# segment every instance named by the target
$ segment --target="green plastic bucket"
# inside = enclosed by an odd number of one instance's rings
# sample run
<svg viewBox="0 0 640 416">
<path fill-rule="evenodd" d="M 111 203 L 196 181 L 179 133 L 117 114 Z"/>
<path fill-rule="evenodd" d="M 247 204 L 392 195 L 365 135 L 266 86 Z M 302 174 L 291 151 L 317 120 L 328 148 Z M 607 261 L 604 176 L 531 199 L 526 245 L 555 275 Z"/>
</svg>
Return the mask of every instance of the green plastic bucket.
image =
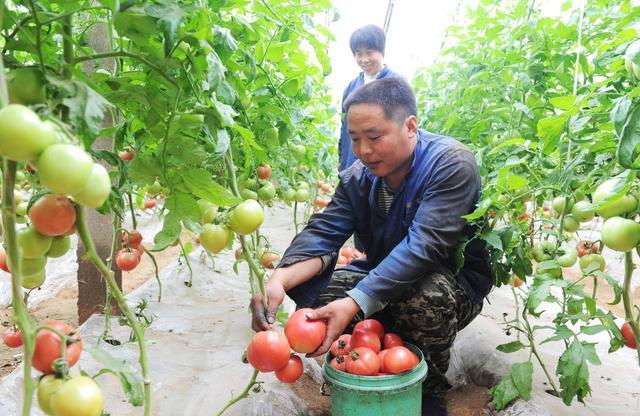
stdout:
<svg viewBox="0 0 640 416">
<path fill-rule="evenodd" d="M 416 346 L 405 343 L 405 346 L 418 355 L 420 362 L 415 368 L 402 374 L 382 376 L 359 376 L 336 370 L 330 366 L 331 354 L 327 353 L 323 368 L 324 379 L 331 388 L 332 416 L 421 416 L 422 384 L 427 375 L 427 366 L 422 353 Z"/>
</svg>

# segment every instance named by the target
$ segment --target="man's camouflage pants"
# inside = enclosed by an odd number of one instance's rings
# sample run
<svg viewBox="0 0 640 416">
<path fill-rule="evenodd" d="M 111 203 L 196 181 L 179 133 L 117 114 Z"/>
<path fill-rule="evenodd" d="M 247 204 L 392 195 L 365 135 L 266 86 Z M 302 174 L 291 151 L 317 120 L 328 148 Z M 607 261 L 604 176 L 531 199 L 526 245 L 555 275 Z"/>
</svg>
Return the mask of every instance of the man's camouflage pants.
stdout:
<svg viewBox="0 0 640 416">
<path fill-rule="evenodd" d="M 379 320 L 384 326 L 386 332 L 396 333 L 404 340 L 419 347 L 424 354 L 428 367 L 428 374 L 423 386 L 423 394 L 442 398 L 451 387 L 444 375 L 448 369 L 450 358 L 450 350 L 457 333 L 476 317 L 482 309 L 482 304 L 473 302 L 460 285 L 456 282 L 454 277 L 447 273 L 435 272 L 426 276 L 398 299 L 390 303 L 381 311 L 370 317 Z M 315 308 L 323 306 L 333 301 L 347 296 L 345 292 L 353 288 L 367 274 L 343 269 L 339 269 L 334 272 L 328 285 L 318 298 L 313 306 Z M 357 316 L 345 331 L 350 332 L 359 319 Z"/>
</svg>

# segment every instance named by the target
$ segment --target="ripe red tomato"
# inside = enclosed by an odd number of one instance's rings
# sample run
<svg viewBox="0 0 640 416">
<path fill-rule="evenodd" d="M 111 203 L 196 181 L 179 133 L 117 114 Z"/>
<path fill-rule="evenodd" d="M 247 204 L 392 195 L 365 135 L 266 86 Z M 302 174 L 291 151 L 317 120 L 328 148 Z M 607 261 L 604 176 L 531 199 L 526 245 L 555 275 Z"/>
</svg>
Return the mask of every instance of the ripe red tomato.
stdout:
<svg viewBox="0 0 640 416">
<path fill-rule="evenodd" d="M 272 172 L 270 165 L 266 164 L 262 164 L 256 168 L 256 173 L 259 179 L 263 180 L 267 180 L 271 176 Z"/>
<path fill-rule="evenodd" d="M 354 331 L 351 337 L 350 341 L 350 345 L 352 350 L 360 347 L 366 347 L 372 350 L 377 354 L 381 349 L 381 339 L 375 332 L 361 328 L 358 329 L 354 328 Z"/>
<path fill-rule="evenodd" d="M 61 357 L 61 340 L 58 335 L 48 330 L 41 330 L 36 337 L 32 364 L 34 368 L 46 374 L 50 374 L 54 372 L 52 365 L 53 361 Z M 74 327 L 60 321 L 51 321 L 44 324 L 55 329 L 59 332 L 67 336 L 66 354 L 66 358 L 69 367 L 75 365 L 79 358 L 83 347 L 83 343 L 81 338 Z"/>
<path fill-rule="evenodd" d="M 355 248 L 351 247 L 345 247 L 340 250 L 340 256 L 342 256 L 346 257 L 349 262 L 353 257 Z"/>
<path fill-rule="evenodd" d="M 397 334 L 391 333 L 386 333 L 383 337 L 382 343 L 383 345 L 383 349 L 389 349 L 396 346 L 404 346 L 404 343 L 401 338 Z"/>
<path fill-rule="evenodd" d="M 594 243 L 589 240 L 583 240 L 578 243 L 577 242 L 576 248 L 578 256 L 578 257 L 582 257 L 588 254 L 595 254 L 598 252 L 598 248 L 599 248 L 597 243 Z"/>
<path fill-rule="evenodd" d="M 124 161 L 131 161 L 135 157 L 136 153 L 134 149 L 128 149 L 126 150 L 120 151 L 118 152 L 118 156 Z"/>
<path fill-rule="evenodd" d="M 279 262 L 280 258 L 281 257 L 277 254 L 272 252 L 264 252 L 260 260 L 260 262 L 265 268 L 270 269 L 274 269 L 276 264 Z"/>
<path fill-rule="evenodd" d="M 336 357 L 340 355 L 344 355 L 351 351 L 350 341 L 351 335 L 349 334 L 343 334 L 336 340 L 331 345 L 330 349 L 332 356 Z"/>
<path fill-rule="evenodd" d="M 285 326 L 284 332 L 293 350 L 302 353 L 310 353 L 314 351 L 320 346 L 326 335 L 327 326 L 325 322 L 321 320 L 310 321 L 306 318 L 306 314 L 313 311 L 311 308 L 302 308 L 293 313 L 289 318 Z"/>
<path fill-rule="evenodd" d="M 15 348 L 19 347 L 23 345 L 23 340 L 22 335 L 20 330 L 16 328 L 10 328 L 5 330 L 2 336 L 4 343 L 10 348 Z"/>
<path fill-rule="evenodd" d="M 9 270 L 7 262 L 6 253 L 3 247 L 0 246 L 0 269 L 1 269 L 6 272 L 9 273 Z"/>
<path fill-rule="evenodd" d="M 133 249 L 120 249 L 116 255 L 116 263 L 119 268 L 124 271 L 129 271 L 135 269 L 141 260 L 141 256 L 138 250 Z"/>
<path fill-rule="evenodd" d="M 257 333 L 252 339 L 247 349 L 246 357 L 250 364 L 256 369 L 262 372 L 267 372 L 279 370 L 288 364 L 290 355 L 290 346 L 284 334 L 271 330 Z"/>
<path fill-rule="evenodd" d="M 133 249 L 137 249 L 140 245 L 143 239 L 142 234 L 137 230 L 135 229 L 128 232 L 128 233 L 123 231 L 121 237 L 122 246 L 126 246 Z"/>
<path fill-rule="evenodd" d="M 50 194 L 46 194 L 37 200 L 31 207 L 28 214 L 34 228 L 41 234 L 48 236 L 57 236 L 62 235 L 75 225 L 76 217 L 76 211 L 73 205 L 69 199 L 62 195 Z"/>
<path fill-rule="evenodd" d="M 413 369 L 419 362 L 419 361 L 416 355 L 406 347 L 398 346 L 387 350 L 388 351 L 384 357 L 384 368 L 387 373 L 396 374 Z"/>
<path fill-rule="evenodd" d="M 346 360 L 344 355 L 338 355 L 331 360 L 330 365 L 333 368 L 339 371 L 346 371 Z"/>
<path fill-rule="evenodd" d="M 147 209 L 151 209 L 155 207 L 156 205 L 156 201 L 152 199 L 148 200 L 147 199 L 144 203 L 144 208 Z"/>
<path fill-rule="evenodd" d="M 377 353 L 366 347 L 359 347 L 352 350 L 347 357 L 346 366 L 347 372 L 357 375 L 373 376 L 379 372 L 380 364 Z"/>
<path fill-rule="evenodd" d="M 520 279 L 519 277 L 514 274 L 514 280 L 513 284 L 515 288 L 522 286 L 524 284 L 524 280 Z"/>
<path fill-rule="evenodd" d="M 361 321 L 356 324 L 354 328 L 354 332 L 361 329 L 374 332 L 379 338 L 382 341 L 385 332 L 382 324 L 378 321 L 374 319 L 366 319 Z"/>
<path fill-rule="evenodd" d="M 326 194 L 330 192 L 332 187 L 330 183 L 326 183 L 321 186 L 321 188 L 322 192 Z"/>
<path fill-rule="evenodd" d="M 303 366 L 301 358 L 295 354 L 291 354 L 287 364 L 283 368 L 276 370 L 275 374 L 278 379 L 279 380 L 284 383 L 293 383 L 301 377 L 303 373 Z"/>
<path fill-rule="evenodd" d="M 380 367 L 379 372 L 384 373 L 388 373 L 385 366 L 384 365 L 384 358 L 388 352 L 390 350 L 386 349 L 382 349 L 378 354 L 379 359 L 380 363 Z"/>
<path fill-rule="evenodd" d="M 633 333 L 631 326 L 628 322 L 626 322 L 622 325 L 621 330 L 625 345 L 630 348 L 635 349 L 637 348 L 637 342 Z"/>
<path fill-rule="evenodd" d="M 316 197 L 314 204 L 316 208 L 318 210 L 326 207 L 329 203 L 330 202 L 320 197 Z"/>
<path fill-rule="evenodd" d="M 339 256 L 337 261 L 337 265 L 348 265 L 349 263 L 349 259 L 347 259 L 347 257 L 340 255 L 342 256 Z"/>
</svg>

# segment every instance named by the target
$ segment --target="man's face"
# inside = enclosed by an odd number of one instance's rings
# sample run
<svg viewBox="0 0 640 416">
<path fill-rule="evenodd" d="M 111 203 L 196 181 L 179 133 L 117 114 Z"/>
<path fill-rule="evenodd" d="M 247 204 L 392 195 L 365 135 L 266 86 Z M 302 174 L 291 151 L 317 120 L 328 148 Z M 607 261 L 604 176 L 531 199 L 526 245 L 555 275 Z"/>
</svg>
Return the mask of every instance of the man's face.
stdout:
<svg viewBox="0 0 640 416">
<path fill-rule="evenodd" d="M 363 47 L 361 47 L 356 49 L 354 56 L 357 64 L 367 75 L 371 76 L 376 74 L 382 70 L 383 64 L 383 55 L 380 51 Z"/>
<path fill-rule="evenodd" d="M 401 124 L 385 116 L 383 109 L 380 105 L 360 104 L 355 104 L 349 107 L 347 116 L 348 130 L 352 140 L 352 148 L 354 153 L 369 170 L 372 174 L 376 176 L 402 180 L 411 161 L 411 156 L 415 147 L 417 131 L 417 121 L 415 116 L 410 116 Z"/>
</svg>

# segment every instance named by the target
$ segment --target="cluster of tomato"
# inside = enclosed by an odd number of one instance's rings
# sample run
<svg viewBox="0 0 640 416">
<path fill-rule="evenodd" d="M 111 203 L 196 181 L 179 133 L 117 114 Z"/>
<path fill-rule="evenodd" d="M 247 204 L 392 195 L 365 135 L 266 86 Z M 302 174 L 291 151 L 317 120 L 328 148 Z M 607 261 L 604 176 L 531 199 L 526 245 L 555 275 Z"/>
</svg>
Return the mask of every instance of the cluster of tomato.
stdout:
<svg viewBox="0 0 640 416">
<path fill-rule="evenodd" d="M 317 189 L 325 195 L 329 194 L 332 190 L 332 185 L 329 183 L 321 180 L 317 180 L 316 185 Z M 317 196 L 314 202 L 314 205 L 317 211 L 324 209 L 329 204 L 330 200 L 325 199 L 321 196 Z"/>
<path fill-rule="evenodd" d="M 337 262 L 337 265 L 346 265 L 350 264 L 353 259 L 361 259 L 366 258 L 366 255 L 353 247 L 345 247 L 340 250 Z"/>
<path fill-rule="evenodd" d="M 313 310 L 308 308 L 303 308 L 293 313 L 289 318 L 285 326 L 284 334 L 274 330 L 258 332 L 252 339 L 246 351 L 247 360 L 254 368 L 262 372 L 275 372 L 276 378 L 285 383 L 293 383 L 302 375 L 303 371 L 302 359 L 297 355 L 290 352 L 292 350 L 299 353 L 310 353 L 315 351 L 321 344 L 326 334 L 327 328 L 325 321 L 312 321 L 307 319 L 306 314 Z"/>
<path fill-rule="evenodd" d="M 41 286 L 45 280 L 46 275 L 45 268 L 48 258 L 55 258 L 63 256 L 70 248 L 70 235 L 76 232 L 75 222 L 77 217 L 74 205 L 67 197 L 57 194 L 45 194 L 34 202 L 27 213 L 31 224 L 17 232 L 17 242 L 20 249 L 19 259 L 22 276 L 22 286 L 27 289 L 31 289 Z M 11 266 L 4 249 L 0 247 L 0 269 L 10 273 Z"/>
<path fill-rule="evenodd" d="M 383 325 L 375 319 L 367 319 L 356 324 L 352 334 L 341 335 L 331 346 L 331 357 L 330 366 L 335 369 L 357 375 L 370 376 L 379 376 L 403 373 L 412 369 L 418 365 L 420 361 L 416 354 L 406 347 L 398 335 L 391 333 L 385 333 Z"/>
<path fill-rule="evenodd" d="M 123 271 L 130 271 L 136 268 L 139 263 L 144 252 L 144 248 L 142 245 L 143 236 L 137 229 L 127 231 L 123 231 L 121 235 L 121 241 L 123 248 L 116 253 L 115 258 L 116 265 Z"/>
<path fill-rule="evenodd" d="M 32 359 L 32 366 L 44 374 L 38 384 L 37 396 L 39 405 L 46 414 L 52 416 L 101 416 L 105 398 L 99 387 L 91 377 L 77 375 L 68 375 L 66 370 L 76 364 L 80 357 L 83 347 L 83 342 L 81 337 L 74 327 L 60 321 L 49 321 L 44 324 L 45 328 L 40 330 L 36 336 L 34 353 Z M 5 331 L 2 336 L 4 343 L 11 348 L 17 348 L 23 345 L 22 334 L 18 329 L 10 328 Z M 55 366 L 56 361 L 61 359 L 63 349 L 66 366 Z M 66 337 L 64 347 L 59 333 Z"/>
</svg>

